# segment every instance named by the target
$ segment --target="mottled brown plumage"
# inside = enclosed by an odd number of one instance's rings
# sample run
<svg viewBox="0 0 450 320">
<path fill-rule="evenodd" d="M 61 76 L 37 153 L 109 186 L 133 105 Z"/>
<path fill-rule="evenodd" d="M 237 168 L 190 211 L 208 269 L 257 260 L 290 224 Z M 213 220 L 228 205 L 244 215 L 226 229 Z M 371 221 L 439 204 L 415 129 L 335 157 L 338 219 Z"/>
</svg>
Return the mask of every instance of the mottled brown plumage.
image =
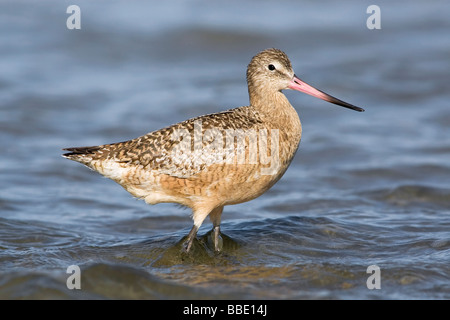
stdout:
<svg viewBox="0 0 450 320">
<path fill-rule="evenodd" d="M 135 197 L 143 199 L 150 204 L 165 202 L 179 203 L 192 209 L 194 224 L 186 243 L 186 252 L 190 249 L 199 227 L 208 215 L 214 224 L 215 249 L 220 250 L 219 238 L 221 215 L 224 206 L 248 201 L 261 195 L 277 182 L 285 172 L 296 152 L 300 141 L 302 132 L 299 117 L 281 90 L 290 88 L 301 91 L 296 86 L 304 85 L 294 74 L 289 60 L 285 53 L 277 49 L 267 49 L 254 56 L 247 69 L 247 77 L 250 105 L 187 120 L 128 141 L 91 147 L 67 148 L 69 152 L 62 156 L 83 164 L 120 184 Z M 350 108 L 358 108 L 345 104 Z"/>
</svg>

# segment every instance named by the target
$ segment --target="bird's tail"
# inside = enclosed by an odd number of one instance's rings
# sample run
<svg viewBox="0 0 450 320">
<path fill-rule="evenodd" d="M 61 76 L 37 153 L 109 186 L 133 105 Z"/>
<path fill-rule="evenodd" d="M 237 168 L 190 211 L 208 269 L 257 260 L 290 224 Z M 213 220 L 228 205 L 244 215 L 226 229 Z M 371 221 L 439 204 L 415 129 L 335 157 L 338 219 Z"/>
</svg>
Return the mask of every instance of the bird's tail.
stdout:
<svg viewBox="0 0 450 320">
<path fill-rule="evenodd" d="M 65 153 L 62 156 L 68 159 L 79 162 L 85 164 L 91 161 L 94 157 L 97 151 L 101 149 L 101 147 L 99 146 L 93 146 L 89 147 L 83 147 L 65 148 L 61 150 L 69 151 L 71 152 Z"/>
</svg>

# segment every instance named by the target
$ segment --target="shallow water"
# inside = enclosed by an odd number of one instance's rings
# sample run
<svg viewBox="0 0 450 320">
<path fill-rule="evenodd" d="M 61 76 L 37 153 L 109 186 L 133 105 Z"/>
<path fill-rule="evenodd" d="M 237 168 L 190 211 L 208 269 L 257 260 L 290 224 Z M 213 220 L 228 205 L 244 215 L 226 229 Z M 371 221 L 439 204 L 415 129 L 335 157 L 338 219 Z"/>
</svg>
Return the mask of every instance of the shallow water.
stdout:
<svg viewBox="0 0 450 320">
<path fill-rule="evenodd" d="M 449 4 L 443 0 L 425 4 L 421 1 L 380 1 L 382 30 L 368 30 L 366 25 L 368 1 L 326 2 L 320 4 L 281 1 L 239 2 L 182 1 L 163 3 L 76 1 L 82 12 L 81 30 L 66 29 L 68 1 L 44 1 L 33 5 L 28 1 L 0 2 L 0 284 L 0 299 L 36 298 L 269 299 L 450 299 L 450 109 L 448 105 L 450 75 Z M 279 47 L 289 55 L 298 76 L 327 92 L 366 109 L 366 113 L 356 113 L 298 93 L 285 92 L 302 118 L 303 136 L 300 148 L 285 176 L 263 196 L 248 203 L 226 207 L 223 215 L 224 251 L 215 255 L 208 240 L 209 222 L 203 225 L 191 256 L 182 254 L 180 243 L 192 225 L 189 211 L 172 204 L 149 205 L 134 199 L 118 185 L 85 168 L 60 157 L 61 148 L 127 140 L 187 118 L 248 104 L 245 69 L 253 54 L 268 47 Z M 81 268 L 81 290 L 68 290 L 66 283 L 70 264 Z M 367 289 L 368 266 L 377 264 L 381 271 L 381 289 Z"/>
</svg>

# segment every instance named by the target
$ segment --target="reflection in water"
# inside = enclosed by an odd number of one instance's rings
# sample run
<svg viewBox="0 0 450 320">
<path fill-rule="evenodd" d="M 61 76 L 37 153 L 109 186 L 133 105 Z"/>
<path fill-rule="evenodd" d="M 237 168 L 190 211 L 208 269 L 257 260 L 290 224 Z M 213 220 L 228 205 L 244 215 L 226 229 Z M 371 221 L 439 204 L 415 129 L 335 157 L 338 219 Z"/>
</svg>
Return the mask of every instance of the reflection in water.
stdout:
<svg viewBox="0 0 450 320">
<path fill-rule="evenodd" d="M 214 250 L 213 235 L 213 231 L 211 230 L 202 236 L 198 237 L 194 242 L 190 252 L 186 253 L 183 246 L 188 236 L 183 237 L 179 242 L 165 250 L 157 260 L 151 264 L 154 267 L 165 267 L 182 264 L 185 265 L 220 265 L 233 263 L 233 254 L 241 247 L 240 243 L 234 240 L 225 234 L 221 234 L 223 242 L 222 251 L 219 253 Z"/>
</svg>

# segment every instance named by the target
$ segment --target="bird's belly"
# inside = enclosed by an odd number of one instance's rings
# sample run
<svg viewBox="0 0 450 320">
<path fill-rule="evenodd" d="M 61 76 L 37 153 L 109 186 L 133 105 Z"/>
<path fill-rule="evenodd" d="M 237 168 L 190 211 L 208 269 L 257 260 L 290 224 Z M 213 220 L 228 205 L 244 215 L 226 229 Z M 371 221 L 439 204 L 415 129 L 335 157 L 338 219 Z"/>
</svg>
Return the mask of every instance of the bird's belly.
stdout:
<svg viewBox="0 0 450 320">
<path fill-rule="evenodd" d="M 287 167 L 281 167 L 269 173 L 267 170 L 261 170 L 261 166 L 244 164 L 240 165 L 222 165 L 212 166 L 193 177 L 187 178 L 179 178 L 161 175 L 159 178 L 158 195 L 163 190 L 163 194 L 171 199 L 177 201 L 165 201 L 168 202 L 177 202 L 192 207 L 198 202 L 208 202 L 214 207 L 225 205 L 237 204 L 251 200 L 261 195 L 277 182 L 281 178 Z M 153 195 L 149 197 L 153 200 L 156 199 Z"/>
<path fill-rule="evenodd" d="M 166 202 L 178 203 L 192 208 L 197 203 L 207 202 L 213 207 L 242 203 L 253 199 L 263 194 L 279 180 L 286 170 L 289 164 L 273 163 L 269 165 L 253 164 L 219 164 L 211 165 L 200 172 L 190 177 L 178 177 L 162 173 L 157 170 L 149 170 L 141 166 L 131 166 L 111 161 L 109 164 L 103 163 L 101 168 L 97 166 L 95 170 L 118 183 L 134 196 L 143 199 L 150 204 L 154 204 Z"/>
<path fill-rule="evenodd" d="M 266 172 L 261 172 L 261 167 L 252 169 L 247 176 L 243 176 L 239 173 L 233 174 L 226 178 L 225 183 L 219 182 L 218 184 L 217 193 L 218 197 L 222 197 L 225 205 L 237 204 L 252 200 L 260 196 L 273 186 L 281 177 L 286 170 L 281 168 L 270 174 Z"/>
</svg>

